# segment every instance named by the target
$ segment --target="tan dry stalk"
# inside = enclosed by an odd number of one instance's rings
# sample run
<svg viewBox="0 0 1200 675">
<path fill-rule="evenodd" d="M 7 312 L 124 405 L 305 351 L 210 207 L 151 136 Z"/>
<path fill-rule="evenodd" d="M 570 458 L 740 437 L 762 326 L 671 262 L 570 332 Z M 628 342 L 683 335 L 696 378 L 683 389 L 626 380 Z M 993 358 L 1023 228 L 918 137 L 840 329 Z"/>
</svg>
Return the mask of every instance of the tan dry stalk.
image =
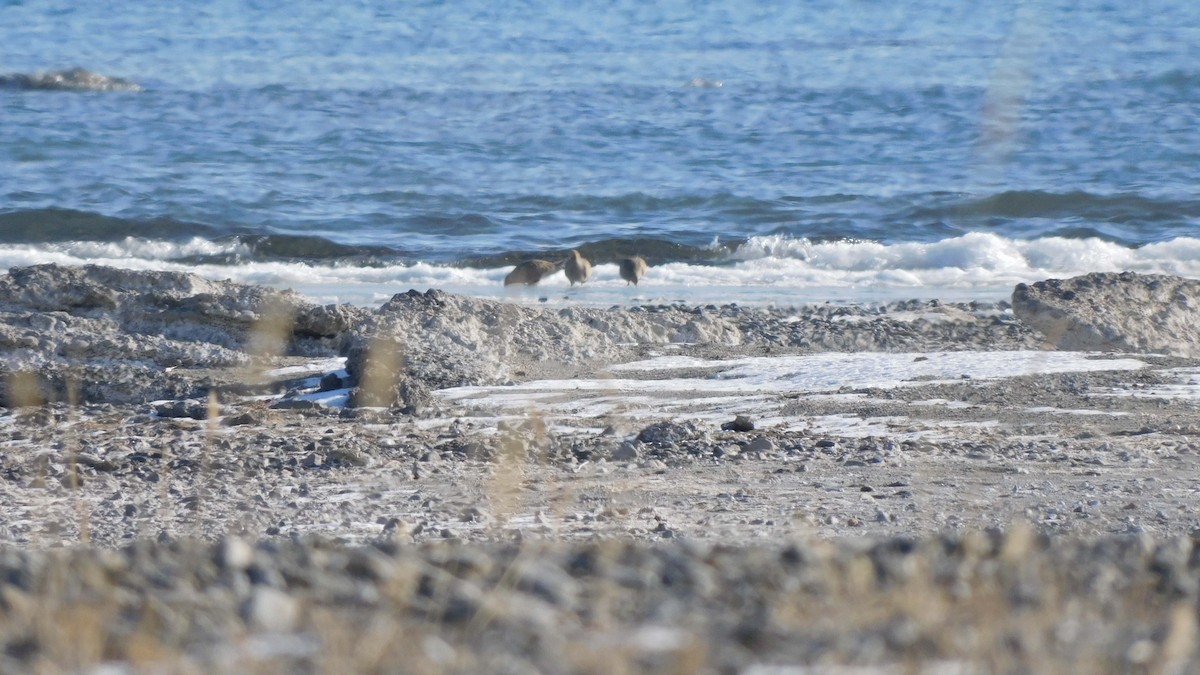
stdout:
<svg viewBox="0 0 1200 675">
<path fill-rule="evenodd" d="M 45 402 L 42 396 L 37 377 L 34 373 L 22 371 L 8 374 L 6 385 L 7 405 L 18 410 L 14 415 L 18 422 L 24 421 L 29 415 L 27 411 L 31 408 L 41 407 Z M 42 487 L 46 486 L 45 463 L 37 462 L 37 474 L 34 484 Z M 36 547 L 41 546 L 37 528 L 30 528 L 30 543 Z"/>
<path fill-rule="evenodd" d="M 1182 600 L 1176 602 L 1171 609 L 1167 635 L 1163 641 L 1160 653 L 1161 662 L 1156 672 L 1172 675 L 1188 672 L 1188 668 L 1195 654 L 1198 630 L 1197 621 L 1197 610 L 1193 601 Z"/>
<path fill-rule="evenodd" d="M 86 545 L 90 542 L 90 522 L 88 510 L 81 497 L 77 458 L 78 432 L 76 425 L 79 421 L 74 413 L 79 399 L 79 389 L 78 382 L 73 378 L 69 378 L 66 383 L 66 388 L 68 403 L 67 427 L 64 440 L 68 455 L 68 462 L 69 480 L 72 497 L 72 501 L 76 511 L 80 542 Z"/>
<path fill-rule="evenodd" d="M 529 412 L 533 429 L 533 437 L 528 445 L 515 434 L 506 435 L 502 440 L 487 492 L 493 506 L 494 526 L 498 532 L 503 532 L 504 527 L 520 507 L 522 480 L 524 476 L 524 465 L 529 456 L 530 447 L 537 450 L 537 457 L 543 458 L 549 446 L 547 429 L 543 415 L 536 408 Z M 522 544 L 492 590 L 515 588 L 515 571 L 526 558 L 526 553 L 537 547 Z M 483 603 L 467 625 L 466 634 L 470 636 L 479 635 L 493 619 L 492 612 L 487 609 L 487 603 Z"/>
<path fill-rule="evenodd" d="M 284 353 L 294 324 L 293 309 L 281 301 L 271 301 L 263 308 L 258 319 L 251 329 L 246 350 L 251 357 L 241 376 L 242 381 L 251 385 L 263 384 L 266 379 L 266 373 L 274 364 L 276 358 Z"/>
<path fill-rule="evenodd" d="M 204 507 L 207 501 L 200 496 L 201 487 L 208 485 L 209 481 L 211 468 L 210 463 L 211 447 L 216 436 L 220 413 L 220 405 L 216 391 L 210 390 L 208 395 L 206 421 L 204 427 L 204 440 L 201 446 L 201 452 L 199 464 L 199 475 L 196 484 L 195 528 L 197 536 L 202 536 L 204 525 Z"/>
<path fill-rule="evenodd" d="M 404 366 L 404 356 L 399 345 L 393 340 L 377 335 L 371 340 L 365 362 L 365 371 L 362 375 L 360 386 L 362 394 L 361 399 L 373 405 L 387 406 L 392 402 L 392 392 L 399 380 L 400 374 Z"/>
<path fill-rule="evenodd" d="M 34 373 L 22 371 L 9 374 L 7 380 L 7 394 L 9 406 L 15 408 L 26 408 L 42 406 L 46 402 L 41 393 L 37 377 Z"/>
<path fill-rule="evenodd" d="M 160 517 L 160 533 L 169 533 L 173 510 L 171 506 L 169 490 L 170 482 L 170 466 L 171 456 L 169 444 L 163 443 L 161 450 L 161 461 L 159 503 L 158 513 Z"/>
<path fill-rule="evenodd" d="M 526 444 L 515 434 L 507 434 L 501 437 L 498 452 L 493 462 L 492 473 L 487 485 L 486 494 L 492 506 L 493 525 L 497 533 L 502 533 L 511 518 L 516 512 L 520 502 L 520 485 L 524 473 L 522 465 L 527 452 Z"/>
</svg>

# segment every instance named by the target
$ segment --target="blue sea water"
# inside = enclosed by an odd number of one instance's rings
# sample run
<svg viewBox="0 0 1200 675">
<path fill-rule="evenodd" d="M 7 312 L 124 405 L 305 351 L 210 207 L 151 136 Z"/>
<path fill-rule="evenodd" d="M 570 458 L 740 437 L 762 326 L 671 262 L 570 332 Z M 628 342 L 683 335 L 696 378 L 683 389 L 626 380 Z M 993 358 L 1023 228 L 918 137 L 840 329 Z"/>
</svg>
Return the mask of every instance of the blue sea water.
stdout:
<svg viewBox="0 0 1200 675">
<path fill-rule="evenodd" d="M 138 92 L 0 90 L 0 267 L 51 261 L 189 270 L 210 276 L 297 287 L 322 297 L 370 303 L 413 285 L 495 295 L 508 265 L 529 257 L 557 258 L 576 247 L 598 264 L 596 279 L 575 298 L 608 301 L 626 293 L 614 270 L 617 257 L 641 253 L 654 266 L 639 295 L 663 299 L 821 300 L 899 295 L 1003 295 L 1017 282 L 1094 270 L 1121 269 L 1200 276 L 1200 204 L 1196 176 L 1200 143 L 1200 3 L 1178 0 L 1141 3 L 878 1 L 786 3 L 444 3 L 324 2 L 87 3 L 0 1 L 0 74 L 81 68 L 141 84 Z M 545 286 L 567 287 L 560 275 Z"/>
</svg>

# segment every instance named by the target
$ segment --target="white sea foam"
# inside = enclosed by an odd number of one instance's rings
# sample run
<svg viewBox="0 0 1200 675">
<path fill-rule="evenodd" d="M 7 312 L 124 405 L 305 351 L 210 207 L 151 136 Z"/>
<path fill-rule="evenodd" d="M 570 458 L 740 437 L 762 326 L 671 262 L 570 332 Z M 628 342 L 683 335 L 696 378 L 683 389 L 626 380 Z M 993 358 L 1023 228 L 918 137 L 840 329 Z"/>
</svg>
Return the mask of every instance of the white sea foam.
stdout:
<svg viewBox="0 0 1200 675">
<path fill-rule="evenodd" d="M 47 248 L 72 257 L 83 259 L 124 259 L 131 258 L 149 260 L 177 260 L 194 256 L 237 255 L 248 255 L 252 252 L 249 247 L 235 240 L 223 241 L 219 242 L 196 237 L 184 242 L 178 242 L 131 237 L 118 241 L 107 242 L 91 241 L 77 241 L 46 244 Z"/>
<path fill-rule="evenodd" d="M 857 279 L 883 278 L 888 271 L 924 284 L 989 284 L 1075 275 L 1095 271 L 1130 271 L 1200 277 L 1200 238 L 1184 238 L 1148 245 L 1135 249 L 1095 238 L 1083 239 L 1053 237 L 1025 240 L 1007 238 L 991 233 L 973 232 L 961 236 L 930 243 L 910 242 L 886 245 L 874 242 L 833 242 L 815 243 L 808 240 L 779 236 L 753 237 L 735 251 L 733 257 L 738 260 L 762 262 L 770 266 L 786 267 L 785 261 L 800 261 L 814 280 L 824 281 L 823 275 L 831 275 L 833 281 L 852 282 Z"/>
<path fill-rule="evenodd" d="M 654 266 L 640 287 L 627 286 L 612 263 L 596 264 L 591 282 L 572 288 L 563 274 L 553 275 L 536 287 L 503 287 L 502 281 L 509 268 L 477 269 L 421 262 L 370 267 L 278 261 L 250 262 L 239 265 L 193 264 L 186 257 L 248 252 L 238 242 L 216 243 L 200 239 L 177 243 L 130 238 L 120 242 L 81 242 L 47 245 L 13 245 L 0 247 L 0 268 L 45 263 L 110 265 L 127 268 L 185 271 L 216 279 L 293 288 L 320 301 L 376 305 L 405 290 L 437 288 L 457 293 L 523 302 L 578 303 L 598 305 L 675 302 L 693 304 L 724 303 L 795 305 L 824 302 L 866 302 L 913 298 L 938 298 L 950 300 L 1007 298 L 1016 283 L 1067 277 L 1093 271 L 1132 271 L 1200 278 L 1200 238 L 1183 238 L 1133 249 L 1097 239 L 1046 238 L 1019 241 L 988 233 L 973 233 L 932 243 L 815 242 L 774 236 L 752 238 L 719 265 L 673 262 Z"/>
</svg>

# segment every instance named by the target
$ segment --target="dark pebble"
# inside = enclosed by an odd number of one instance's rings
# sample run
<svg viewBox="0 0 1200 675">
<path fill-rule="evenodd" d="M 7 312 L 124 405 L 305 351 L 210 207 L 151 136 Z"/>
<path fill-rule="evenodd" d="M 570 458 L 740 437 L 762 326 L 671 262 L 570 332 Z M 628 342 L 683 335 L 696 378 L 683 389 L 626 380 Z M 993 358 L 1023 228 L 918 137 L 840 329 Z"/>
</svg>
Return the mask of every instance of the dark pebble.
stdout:
<svg viewBox="0 0 1200 675">
<path fill-rule="evenodd" d="M 721 429 L 725 431 L 746 432 L 754 430 L 754 424 L 749 417 L 742 415 L 737 415 L 734 421 L 722 424 Z"/>
<path fill-rule="evenodd" d="M 346 384 L 342 378 L 335 373 L 328 373 L 321 378 L 318 391 L 323 392 L 334 391 L 340 389 L 345 388 Z"/>
</svg>

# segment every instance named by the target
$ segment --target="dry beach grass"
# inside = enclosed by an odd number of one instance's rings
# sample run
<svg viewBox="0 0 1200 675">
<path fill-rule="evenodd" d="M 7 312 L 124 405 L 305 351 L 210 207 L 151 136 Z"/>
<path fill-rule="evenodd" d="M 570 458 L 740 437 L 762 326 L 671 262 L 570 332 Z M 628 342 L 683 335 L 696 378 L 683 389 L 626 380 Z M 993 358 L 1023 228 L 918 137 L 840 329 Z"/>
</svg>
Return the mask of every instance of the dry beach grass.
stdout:
<svg viewBox="0 0 1200 675">
<path fill-rule="evenodd" d="M 413 366 L 429 347 L 367 330 L 361 399 L 383 407 L 345 409 L 294 403 L 315 386 L 274 369 L 324 355 L 297 343 L 291 312 L 262 304 L 241 343 L 245 361 L 205 372 L 196 398 L 159 404 L 95 401 L 86 363 L 65 361 L 66 387 L 8 361 L 1 443 L 0 672 L 678 672 L 834 673 L 1193 672 L 1200 573 L 1195 551 L 1196 403 L 1178 389 L 1198 363 L 1183 357 L 1143 357 L 1144 368 L 918 383 L 897 389 L 862 387 L 827 395 L 778 394 L 784 417 L 806 423 L 738 431 L 676 413 L 646 417 L 663 399 L 636 400 L 617 378 L 594 396 L 617 401 L 600 419 L 562 413 L 553 398 L 533 398 L 515 415 L 478 398 L 421 400 L 421 385 L 484 369 L 465 362 L 446 371 Z M 613 377 L 603 364 L 642 359 L 675 336 L 740 336 L 741 340 L 680 345 L 679 354 L 723 357 L 820 351 L 866 344 L 900 350 L 1019 350 L 1048 339 L 1020 326 L 1003 308 L 920 305 L 914 311 L 943 317 L 927 324 L 887 314 L 815 308 L 782 314 L 733 308 L 576 313 L 575 324 L 663 326 L 664 341 L 617 354 L 601 344 L 563 364 L 512 350 L 513 382 L 558 375 Z M 499 330 L 532 331 L 540 316 L 497 307 Z M 864 432 L 816 424 L 834 415 L 883 420 Z M 455 312 L 454 298 L 409 299 L 404 311 Z M 621 380 L 660 382 L 663 373 L 621 373 Z"/>
</svg>

